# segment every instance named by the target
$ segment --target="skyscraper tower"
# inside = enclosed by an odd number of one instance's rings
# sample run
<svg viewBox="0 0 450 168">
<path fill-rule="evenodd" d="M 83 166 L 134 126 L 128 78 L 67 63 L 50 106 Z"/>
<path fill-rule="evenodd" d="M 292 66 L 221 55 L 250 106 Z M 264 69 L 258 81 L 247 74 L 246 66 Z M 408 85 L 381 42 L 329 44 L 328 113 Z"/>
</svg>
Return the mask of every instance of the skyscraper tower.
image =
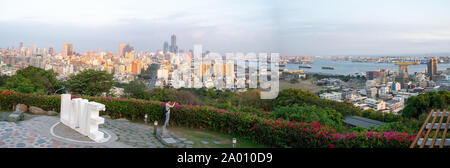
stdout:
<svg viewBox="0 0 450 168">
<path fill-rule="evenodd" d="M 47 55 L 47 50 L 48 49 L 44 48 L 43 47 L 42 56 L 46 57 Z"/>
<path fill-rule="evenodd" d="M 173 53 L 177 53 L 178 52 L 178 48 L 176 42 L 176 37 L 177 36 L 173 35 L 171 37 L 171 52 Z"/>
<path fill-rule="evenodd" d="M 32 56 L 35 56 L 37 54 L 36 51 L 36 46 L 34 43 L 32 46 Z"/>
<path fill-rule="evenodd" d="M 137 62 L 136 61 L 132 61 L 131 72 L 131 73 L 136 74 L 138 74 Z"/>
<path fill-rule="evenodd" d="M 119 45 L 118 54 L 119 57 L 123 57 L 124 55 L 124 49 L 126 45 L 124 43 L 120 43 Z"/>
<path fill-rule="evenodd" d="M 23 42 L 20 42 L 19 49 L 19 51 L 20 55 L 24 55 L 24 51 L 22 50 L 23 48 Z"/>
<path fill-rule="evenodd" d="M 429 79 L 434 81 L 437 80 L 438 76 L 437 78 L 437 70 L 438 58 L 431 58 L 427 65 L 428 76 L 431 78 Z"/>
<path fill-rule="evenodd" d="M 169 46 L 167 41 L 165 41 L 163 47 L 163 52 L 164 54 L 167 53 L 168 49 L 169 51 Z"/>
<path fill-rule="evenodd" d="M 54 51 L 53 47 L 49 47 L 48 51 L 48 55 L 49 54 L 52 56 L 54 52 Z"/>
<path fill-rule="evenodd" d="M 395 79 L 397 80 L 395 81 L 400 83 L 402 88 L 408 88 L 408 80 L 409 82 L 408 75 L 408 66 L 406 65 L 400 65 L 399 68 L 399 72 Z"/>
<path fill-rule="evenodd" d="M 132 45 L 127 44 L 128 45 L 124 45 L 126 46 L 124 47 L 122 52 L 123 52 L 125 56 L 127 54 L 125 53 L 129 53 L 133 51 L 134 51 L 134 47 L 130 46 Z"/>
<path fill-rule="evenodd" d="M 64 57 L 68 56 L 72 56 L 73 54 L 73 44 L 68 43 L 64 43 L 62 49 L 62 56 Z"/>
</svg>

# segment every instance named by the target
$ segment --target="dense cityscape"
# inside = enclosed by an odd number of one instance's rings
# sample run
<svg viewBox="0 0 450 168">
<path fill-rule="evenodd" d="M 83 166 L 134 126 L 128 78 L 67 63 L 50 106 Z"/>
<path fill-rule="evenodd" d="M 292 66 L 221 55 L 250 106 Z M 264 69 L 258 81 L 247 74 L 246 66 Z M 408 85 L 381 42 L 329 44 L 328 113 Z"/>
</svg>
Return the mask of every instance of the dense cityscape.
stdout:
<svg viewBox="0 0 450 168">
<path fill-rule="evenodd" d="M 186 51 L 178 49 L 175 35 L 172 34 L 170 44 L 164 41 L 162 50 L 138 52 L 129 44 L 119 44 L 117 53 L 103 51 L 99 48 L 95 51 L 79 52 L 75 51 L 72 43 L 63 43 L 61 52 L 55 51 L 53 47 L 45 48 L 37 48 L 35 44 L 30 47 L 25 46 L 21 41 L 18 47 L 1 48 L 0 57 L 1 75 L 13 76 L 17 70 L 30 66 L 32 66 L 48 70 L 52 70 L 58 74 L 58 79 L 66 79 L 71 75 L 87 69 L 102 70 L 114 75 L 114 79 L 120 83 L 128 83 L 134 80 L 138 80 L 142 71 L 146 71 L 152 64 L 158 66 L 157 70 L 152 72 L 152 79 L 143 81 L 150 88 L 181 87 L 193 88 L 196 83 L 204 83 L 204 87 L 211 88 L 215 83 L 210 79 L 201 80 L 205 73 L 210 72 L 215 76 L 223 69 L 226 75 L 236 76 L 235 65 L 219 62 L 202 63 L 202 76 L 195 76 L 195 72 L 191 81 L 175 81 L 176 71 L 189 72 L 194 72 L 192 65 L 193 50 Z M 347 84 L 353 81 L 342 81 L 341 79 L 332 77 L 334 75 L 332 70 L 328 73 L 331 77 L 323 78 L 313 82 L 315 86 L 319 86 L 323 88 L 315 92 L 322 98 L 342 102 L 350 102 L 362 110 L 373 109 L 381 112 L 398 114 L 403 108 L 408 98 L 423 93 L 431 91 L 449 90 L 450 82 L 450 68 L 438 72 L 439 64 L 448 65 L 450 56 L 433 57 L 429 56 L 421 57 L 354 57 L 350 56 L 336 57 L 312 56 L 285 56 L 280 59 L 280 74 L 290 81 L 300 81 L 306 78 L 306 74 L 316 74 L 308 71 L 308 67 L 302 65 L 314 66 L 314 59 L 325 59 L 355 62 L 363 62 L 376 64 L 381 62 L 395 64 L 399 69 L 381 69 L 363 72 L 354 72 L 353 79 L 361 78 L 365 80 L 356 80 L 357 83 Z M 418 64 L 427 64 L 427 69 L 422 72 L 408 72 L 408 67 Z M 244 76 L 236 79 L 235 83 L 248 86 L 249 80 Z M 118 97 L 123 94 L 123 88 L 114 87 L 114 91 Z M 295 70 L 288 70 L 285 64 L 293 64 L 300 67 Z M 237 91 L 246 91 L 245 87 L 231 89 Z M 208 57 L 209 51 L 202 53 L 204 59 Z M 237 57 L 236 60 L 245 60 L 245 57 Z M 247 64 L 246 76 L 248 77 L 248 62 Z"/>
<path fill-rule="evenodd" d="M 175 150 L 158 150 L 151 155 L 141 154 L 153 164 L 165 158 L 181 167 L 212 164 L 233 167 L 224 163 L 249 163 L 253 166 L 291 161 L 297 166 L 301 160 L 310 161 L 307 157 L 298 157 L 299 149 L 307 151 L 307 155 L 323 160 L 322 154 L 309 153 L 309 148 L 369 148 L 370 153 L 379 148 L 450 148 L 450 102 L 450 9 L 450 2 L 441 0 L 423 1 L 400 0 L 396 1 L 312 0 L 289 1 L 177 0 L 153 1 L 130 0 L 125 3 L 106 0 L 57 1 L 53 0 L 21 0 L 0 2 L 0 123 L 0 148 L 179 148 Z M 182 148 L 219 148 L 194 154 Z M 363 154 L 360 159 L 345 155 L 343 160 L 363 160 L 371 157 Z M 98 158 L 80 155 L 75 158 Z M 115 156 L 123 157 L 129 154 L 121 153 Z M 333 158 L 338 154 L 330 151 Z M 271 148 L 285 148 L 275 151 Z"/>
</svg>

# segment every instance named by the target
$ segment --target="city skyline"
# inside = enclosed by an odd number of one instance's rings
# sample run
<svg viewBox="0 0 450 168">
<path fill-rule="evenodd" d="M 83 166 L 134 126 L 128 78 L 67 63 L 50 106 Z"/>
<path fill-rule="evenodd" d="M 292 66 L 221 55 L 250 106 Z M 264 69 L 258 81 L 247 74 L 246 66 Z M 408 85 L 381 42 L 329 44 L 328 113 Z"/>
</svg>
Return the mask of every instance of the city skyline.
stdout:
<svg viewBox="0 0 450 168">
<path fill-rule="evenodd" d="M 63 3 L 49 0 L 36 2 L 35 1 L 2 1 L 0 7 L 0 36 L 0 48 L 18 46 L 21 41 L 26 46 L 37 44 L 38 49 L 53 46 L 56 51 L 60 51 L 63 43 L 74 43 L 74 51 L 84 52 L 100 48 L 104 51 L 117 52 L 117 45 L 121 43 L 130 44 L 139 51 L 152 50 L 150 51 L 163 50 L 163 42 L 169 41 L 172 34 L 177 35 L 178 40 L 177 45 L 179 49 L 190 49 L 196 44 L 200 44 L 211 51 L 223 53 L 230 52 L 278 52 L 283 55 L 387 55 L 410 54 L 450 53 L 448 46 L 450 42 L 450 12 L 444 8 L 450 2 L 437 0 L 425 2 L 415 1 L 379 1 L 375 2 L 343 1 L 336 2 L 324 0 L 318 1 L 248 1 L 244 2 L 232 1 L 213 1 L 154 2 L 132 1 L 125 3 L 118 1 L 81 1 L 73 2 L 70 7 L 62 8 Z"/>
</svg>

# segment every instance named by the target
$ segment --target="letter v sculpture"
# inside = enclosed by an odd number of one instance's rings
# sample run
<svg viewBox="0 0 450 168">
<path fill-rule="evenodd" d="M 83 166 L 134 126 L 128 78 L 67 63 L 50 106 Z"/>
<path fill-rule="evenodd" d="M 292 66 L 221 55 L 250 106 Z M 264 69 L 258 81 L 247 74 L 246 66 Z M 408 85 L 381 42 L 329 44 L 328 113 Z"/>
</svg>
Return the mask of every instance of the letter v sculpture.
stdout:
<svg viewBox="0 0 450 168">
<path fill-rule="evenodd" d="M 100 143 L 105 141 L 104 133 L 99 131 L 98 128 L 99 124 L 103 124 L 105 119 L 99 116 L 99 111 L 105 111 L 105 105 L 95 102 L 89 102 L 88 100 L 79 98 L 71 99 L 71 94 L 61 94 L 61 108 L 60 121 L 65 125 L 75 130 L 81 134 L 86 136 L 92 140 L 96 142 Z"/>
</svg>

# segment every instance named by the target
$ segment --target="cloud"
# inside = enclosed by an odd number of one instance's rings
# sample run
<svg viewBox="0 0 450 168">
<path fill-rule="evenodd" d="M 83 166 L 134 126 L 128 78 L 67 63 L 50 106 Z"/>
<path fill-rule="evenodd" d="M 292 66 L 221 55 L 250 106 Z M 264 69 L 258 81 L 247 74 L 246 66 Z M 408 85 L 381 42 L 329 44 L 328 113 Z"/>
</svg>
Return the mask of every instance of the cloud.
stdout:
<svg viewBox="0 0 450 168">
<path fill-rule="evenodd" d="M 450 26 L 450 12 L 447 8 L 449 1 L 438 1 L 426 2 L 410 0 L 399 0 L 395 2 L 384 0 L 370 2 L 342 0 L 338 1 L 326 0 L 304 0 L 300 1 L 282 0 L 278 1 L 258 0 L 184 0 L 151 0 L 147 1 L 137 0 L 122 1 L 118 0 L 91 0 L 69 1 L 43 0 L 39 1 L 29 0 L 16 0 L 14 1 L 0 1 L 0 46 L 10 46 L 22 41 L 44 47 L 52 45 L 61 46 L 63 42 L 73 42 L 75 47 L 81 50 L 101 48 L 110 51 L 116 51 L 119 42 L 129 43 L 139 50 L 160 50 L 164 41 L 170 41 L 170 35 L 176 34 L 180 48 L 190 48 L 195 44 L 203 44 L 208 50 L 220 52 L 225 51 L 249 51 L 253 52 L 266 51 L 278 51 L 284 54 L 311 54 L 332 55 L 344 53 L 370 53 L 418 51 L 431 47 L 422 44 L 435 44 L 434 50 L 449 50 L 441 42 L 447 44 L 450 38 L 449 32 L 445 28 Z"/>
<path fill-rule="evenodd" d="M 406 33 L 401 35 L 401 38 L 408 40 L 415 43 L 437 42 L 442 41 L 450 41 L 450 31 L 446 30 L 448 31 L 442 30 L 444 31 L 436 31 L 424 33 Z"/>
</svg>

